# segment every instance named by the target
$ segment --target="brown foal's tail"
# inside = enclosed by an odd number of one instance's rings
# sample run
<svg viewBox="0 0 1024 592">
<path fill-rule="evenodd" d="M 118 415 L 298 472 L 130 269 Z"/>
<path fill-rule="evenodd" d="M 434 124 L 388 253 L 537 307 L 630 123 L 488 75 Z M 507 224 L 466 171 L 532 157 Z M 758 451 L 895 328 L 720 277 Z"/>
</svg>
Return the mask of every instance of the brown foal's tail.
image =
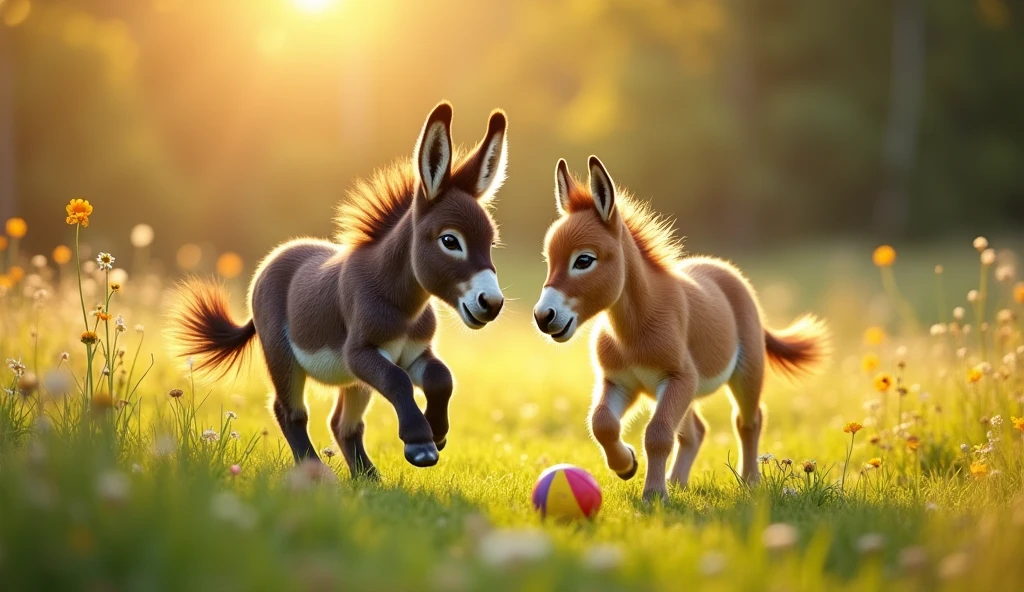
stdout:
<svg viewBox="0 0 1024 592">
<path fill-rule="evenodd" d="M 769 361 L 776 370 L 790 378 L 803 373 L 814 373 L 827 361 L 832 351 L 827 326 L 823 321 L 812 315 L 807 314 L 799 318 L 788 327 L 777 331 L 765 329 L 765 343 Z"/>
<path fill-rule="evenodd" d="M 204 371 L 224 373 L 232 366 L 243 359 L 257 331 L 252 319 L 240 326 L 231 317 L 227 296 L 220 286 L 197 279 L 187 279 L 178 287 L 170 314 L 171 335 L 177 355 L 194 358 L 194 368 Z"/>
</svg>

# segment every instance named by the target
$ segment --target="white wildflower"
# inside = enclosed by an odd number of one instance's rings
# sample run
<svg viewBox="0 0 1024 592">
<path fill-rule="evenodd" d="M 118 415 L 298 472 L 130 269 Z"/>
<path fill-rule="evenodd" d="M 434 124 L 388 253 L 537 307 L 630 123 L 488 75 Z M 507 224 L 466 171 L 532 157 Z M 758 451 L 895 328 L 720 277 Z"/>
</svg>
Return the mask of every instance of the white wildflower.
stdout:
<svg viewBox="0 0 1024 592">
<path fill-rule="evenodd" d="M 235 412 L 231 411 L 227 411 L 225 414 L 226 419 L 231 420 L 237 419 L 237 415 Z"/>
<path fill-rule="evenodd" d="M 96 488 L 98 496 L 107 502 L 118 503 L 125 501 L 128 496 L 130 486 L 130 482 L 127 476 L 122 473 L 115 471 L 105 471 L 98 476 L 96 484 Z"/>
<path fill-rule="evenodd" d="M 481 559 L 484 563 L 493 567 L 512 567 L 542 559 L 549 555 L 552 549 L 552 544 L 548 536 L 544 532 L 533 530 L 493 530 L 484 535 L 479 544 L 478 551 Z"/>
<path fill-rule="evenodd" d="M 113 269 L 113 264 L 115 260 L 115 257 L 109 253 L 101 252 L 97 255 L 96 261 L 100 270 L 103 271 L 109 271 Z"/>
<path fill-rule="evenodd" d="M 210 442 L 215 442 L 219 440 L 220 436 L 218 432 L 212 429 L 208 429 L 202 432 L 201 438 L 205 441 Z"/>
<path fill-rule="evenodd" d="M 618 567 L 622 562 L 624 558 L 624 553 L 621 547 L 611 544 L 600 544 L 592 547 L 586 552 L 583 558 L 584 564 L 591 569 L 597 571 L 609 571 Z"/>
<path fill-rule="evenodd" d="M 767 527 L 762 534 L 762 541 L 765 547 L 771 551 L 782 551 L 792 547 L 798 542 L 798 532 L 796 528 L 791 525 L 783 523 L 775 523 Z"/>
</svg>

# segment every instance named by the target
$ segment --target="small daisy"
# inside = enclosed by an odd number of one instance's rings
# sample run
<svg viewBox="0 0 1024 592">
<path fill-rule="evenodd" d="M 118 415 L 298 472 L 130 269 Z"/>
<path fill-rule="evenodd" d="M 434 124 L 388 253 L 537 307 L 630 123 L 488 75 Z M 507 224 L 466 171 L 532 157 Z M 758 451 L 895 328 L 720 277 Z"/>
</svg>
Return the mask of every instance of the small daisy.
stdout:
<svg viewBox="0 0 1024 592">
<path fill-rule="evenodd" d="M 334 457 L 336 453 L 335 452 L 332 448 L 328 447 L 322 450 L 322 452 L 323 456 L 329 459 Z"/>
<path fill-rule="evenodd" d="M 236 440 L 240 439 L 240 434 L 236 431 L 232 431 L 229 435 L 230 438 Z"/>
<path fill-rule="evenodd" d="M 108 253 L 101 252 L 96 256 L 96 261 L 100 270 L 105 271 L 109 271 L 113 269 L 113 264 L 115 260 L 114 256 Z"/>
<path fill-rule="evenodd" d="M 232 420 L 237 419 L 237 415 L 235 412 L 231 411 L 227 411 L 225 414 L 226 419 Z"/>
<path fill-rule="evenodd" d="M 20 377 L 25 373 L 26 367 L 20 359 L 16 360 L 12 358 L 8 358 L 7 361 L 8 366 L 12 371 L 16 377 Z"/>
<path fill-rule="evenodd" d="M 219 440 L 220 436 L 218 432 L 212 429 L 207 429 L 202 433 L 201 438 L 205 441 L 210 442 L 214 442 Z"/>
</svg>

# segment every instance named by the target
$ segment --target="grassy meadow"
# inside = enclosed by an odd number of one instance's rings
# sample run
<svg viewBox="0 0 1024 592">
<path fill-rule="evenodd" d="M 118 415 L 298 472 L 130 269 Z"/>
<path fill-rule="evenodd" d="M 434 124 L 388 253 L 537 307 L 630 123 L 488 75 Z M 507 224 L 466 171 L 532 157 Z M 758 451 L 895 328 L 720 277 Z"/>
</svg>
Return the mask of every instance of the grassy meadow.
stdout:
<svg viewBox="0 0 1024 592">
<path fill-rule="evenodd" d="M 738 483 L 730 469 L 738 458 L 724 391 L 702 402 L 710 428 L 687 490 L 670 489 L 671 499 L 648 507 L 640 501 L 644 460 L 638 477 L 624 483 L 608 470 L 586 427 L 592 382 L 586 335 L 558 347 L 535 330 L 530 313 L 545 273 L 538 246 L 510 245 L 495 256 L 509 302 L 498 321 L 479 333 L 466 330 L 453 314 L 444 314 L 437 348 L 456 376 L 449 441 L 437 467 L 419 470 L 404 462 L 393 409 L 378 397 L 367 416 L 366 447 L 384 477 L 380 483 L 351 480 L 326 426 L 334 392 L 316 384 L 307 388 L 312 438 L 338 476 L 337 483 L 318 482 L 303 468 L 296 469 L 267 405 L 269 394 L 259 356 L 235 375 L 214 382 L 192 374 L 186 362 L 169 355 L 161 315 L 180 270 L 157 273 L 147 257 L 152 235 L 136 227 L 133 252 L 117 253 L 108 272 L 98 253 L 81 247 L 81 280 L 76 267 L 75 231 L 84 245 L 105 216 L 98 203 L 89 227 L 68 225 L 66 248 L 42 255 L 17 251 L 25 222 L 7 223 L 0 283 L 0 355 L 4 360 L 0 398 L 0 588 L 7 590 L 506 590 L 623 589 L 820 590 L 1017 589 L 1024 585 L 1024 490 L 1024 341 L 1021 333 L 1024 287 L 1015 271 L 1019 242 L 991 237 L 991 248 L 966 239 L 889 253 L 873 244 L 799 245 L 772 253 L 729 254 L 754 281 L 772 326 L 782 326 L 804 310 L 824 315 L 832 327 L 836 354 L 824 374 L 792 383 L 772 376 L 766 386 L 768 421 L 761 440 L 763 483 L 752 491 Z M 530 505 L 532 485 L 543 468 L 564 461 L 590 470 L 603 488 L 603 506 L 594 522 L 569 525 L 542 523 Z M 179 251 L 179 266 L 219 273 L 243 317 L 245 286 L 252 268 L 230 254 L 197 254 L 187 247 Z M 640 451 L 647 411 L 630 426 L 626 439 Z M 103 372 L 108 348 L 115 360 L 113 373 Z"/>
</svg>

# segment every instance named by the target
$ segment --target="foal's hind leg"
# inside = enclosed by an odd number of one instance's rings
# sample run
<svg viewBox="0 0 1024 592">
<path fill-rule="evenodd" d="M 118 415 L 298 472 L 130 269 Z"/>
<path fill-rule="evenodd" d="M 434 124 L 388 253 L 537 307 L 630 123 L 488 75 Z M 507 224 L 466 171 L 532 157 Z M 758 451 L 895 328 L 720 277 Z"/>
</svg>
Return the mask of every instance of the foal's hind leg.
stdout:
<svg viewBox="0 0 1024 592">
<path fill-rule="evenodd" d="M 760 405 L 760 400 L 764 377 L 764 357 L 762 355 L 753 359 L 743 359 L 728 383 L 731 397 L 733 401 L 733 422 L 740 448 L 739 474 L 747 483 L 755 484 L 761 479 L 757 464 L 758 444 L 763 425 L 763 415 Z"/>
<path fill-rule="evenodd" d="M 692 403 L 680 425 L 677 436 L 677 440 L 679 444 L 676 458 L 670 476 L 670 481 L 682 487 L 686 487 L 694 461 L 706 434 L 706 425 L 695 406 Z"/>
<path fill-rule="evenodd" d="M 330 426 L 353 478 L 366 477 L 375 480 L 379 480 L 379 473 L 365 451 L 363 440 L 365 425 L 363 418 L 371 400 L 372 392 L 368 386 L 358 383 L 340 389 L 336 405 L 330 421 Z"/>
<path fill-rule="evenodd" d="M 319 458 L 310 440 L 307 429 L 308 421 L 308 414 L 304 399 L 305 372 L 298 364 L 290 350 L 268 341 L 263 342 L 264 355 L 275 391 L 275 400 L 273 404 L 273 411 L 297 464 L 307 459 L 314 459 L 319 462 Z"/>
</svg>

